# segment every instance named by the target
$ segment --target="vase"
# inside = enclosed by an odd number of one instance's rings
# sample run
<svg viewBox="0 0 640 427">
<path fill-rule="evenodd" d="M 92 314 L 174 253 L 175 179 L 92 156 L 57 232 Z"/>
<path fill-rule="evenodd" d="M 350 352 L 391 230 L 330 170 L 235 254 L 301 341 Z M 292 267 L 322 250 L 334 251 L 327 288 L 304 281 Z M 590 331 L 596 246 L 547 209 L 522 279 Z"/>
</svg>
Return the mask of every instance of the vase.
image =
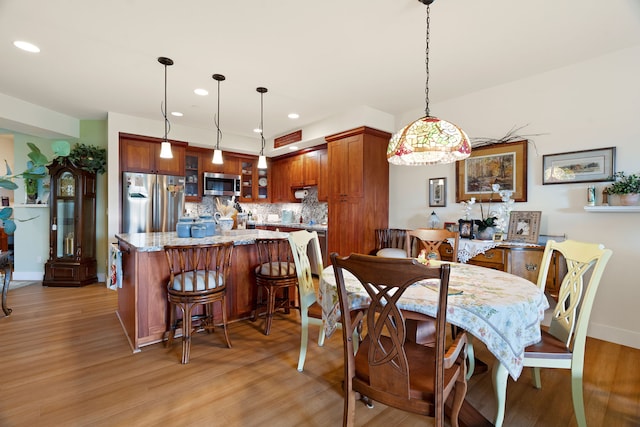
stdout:
<svg viewBox="0 0 640 427">
<path fill-rule="evenodd" d="M 478 230 L 476 237 L 479 240 L 493 240 L 493 237 L 495 233 L 495 228 L 493 227 L 486 227 L 486 228 L 482 230 Z"/>
<path fill-rule="evenodd" d="M 620 205 L 625 206 L 632 206 L 637 205 L 638 202 L 640 198 L 640 193 L 631 193 L 627 194 L 620 194 L 619 199 Z"/>
<path fill-rule="evenodd" d="M 26 197 L 26 204 L 36 204 L 37 198 L 37 194 L 27 194 Z"/>
</svg>

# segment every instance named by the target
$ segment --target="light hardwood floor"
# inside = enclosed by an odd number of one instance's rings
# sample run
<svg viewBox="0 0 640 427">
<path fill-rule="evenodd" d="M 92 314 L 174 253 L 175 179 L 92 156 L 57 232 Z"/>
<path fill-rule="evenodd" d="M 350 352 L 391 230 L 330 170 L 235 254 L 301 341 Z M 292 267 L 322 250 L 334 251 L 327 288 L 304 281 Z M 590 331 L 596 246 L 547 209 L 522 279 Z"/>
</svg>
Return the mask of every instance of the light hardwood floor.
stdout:
<svg viewBox="0 0 640 427">
<path fill-rule="evenodd" d="M 160 344 L 145 347 L 139 354 L 132 354 L 116 316 L 116 293 L 99 284 L 78 288 L 45 288 L 38 284 L 10 290 L 8 306 L 14 309 L 10 317 L 0 318 L 0 426 L 274 426 L 341 426 L 342 404 L 340 385 L 342 373 L 342 349 L 339 335 L 328 338 L 323 349 L 311 342 L 304 373 L 296 371 L 299 343 L 299 315 L 276 316 L 270 337 L 262 334 L 262 322 L 241 321 L 231 325 L 229 333 L 234 347 L 227 350 L 220 330 L 211 335 L 201 334 L 194 338 L 190 364 L 179 364 L 180 343 L 169 349 Z M 587 344 L 585 384 L 586 411 L 589 426 L 640 426 L 640 351 L 590 338 Z M 543 389 L 532 388 L 530 372 L 525 371 L 517 383 L 509 380 L 505 426 L 575 426 L 570 399 L 570 375 L 564 370 L 543 370 Z M 430 420 L 375 404 L 374 410 L 358 405 L 356 420 L 359 426 L 399 426 L 430 425 Z M 495 410 L 490 373 L 475 375 L 470 382 L 468 400 L 491 420 Z M 476 341 L 479 358 L 492 363 L 492 356 Z M 318 327 L 310 326 L 312 339 L 317 337 Z"/>
</svg>

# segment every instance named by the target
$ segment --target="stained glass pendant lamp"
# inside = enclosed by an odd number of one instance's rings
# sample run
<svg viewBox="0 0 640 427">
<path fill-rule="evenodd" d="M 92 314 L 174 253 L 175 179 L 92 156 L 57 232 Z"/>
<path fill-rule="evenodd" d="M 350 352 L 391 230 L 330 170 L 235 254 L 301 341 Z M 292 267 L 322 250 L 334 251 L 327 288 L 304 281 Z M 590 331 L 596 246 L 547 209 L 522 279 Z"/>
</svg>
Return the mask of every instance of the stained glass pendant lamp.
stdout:
<svg viewBox="0 0 640 427">
<path fill-rule="evenodd" d="M 426 5 L 426 57 L 425 64 L 426 72 L 425 101 L 426 105 L 425 116 L 409 124 L 392 136 L 387 149 L 387 158 L 389 163 L 399 165 L 422 165 L 450 163 L 470 157 L 471 147 L 467 134 L 459 127 L 452 123 L 430 115 L 429 106 L 429 63 L 430 5 L 435 0 L 417 0 Z"/>
<path fill-rule="evenodd" d="M 220 74 L 213 74 L 212 78 L 217 81 L 218 85 L 217 108 L 217 114 L 214 121 L 215 121 L 217 131 L 216 146 L 213 153 L 212 162 L 214 164 L 223 164 L 223 160 L 222 151 L 220 148 L 220 142 L 222 134 L 220 127 L 220 82 L 225 80 L 225 76 Z"/>
<path fill-rule="evenodd" d="M 264 156 L 265 141 L 263 133 L 264 128 L 263 123 L 263 95 L 269 90 L 263 87 L 259 87 L 255 89 L 260 93 L 261 101 L 261 110 L 260 129 L 261 145 L 261 149 L 258 162 L 257 169 L 267 169 L 267 164 L 265 154 Z"/>
<path fill-rule="evenodd" d="M 167 66 L 171 66 L 175 63 L 170 58 L 164 57 L 159 57 L 158 62 L 164 65 L 164 103 L 161 108 L 162 113 L 164 118 L 164 138 L 161 144 L 161 148 L 160 155 L 161 158 L 173 158 L 171 146 L 169 142 L 167 137 L 169 129 L 169 122 L 167 116 Z"/>
</svg>

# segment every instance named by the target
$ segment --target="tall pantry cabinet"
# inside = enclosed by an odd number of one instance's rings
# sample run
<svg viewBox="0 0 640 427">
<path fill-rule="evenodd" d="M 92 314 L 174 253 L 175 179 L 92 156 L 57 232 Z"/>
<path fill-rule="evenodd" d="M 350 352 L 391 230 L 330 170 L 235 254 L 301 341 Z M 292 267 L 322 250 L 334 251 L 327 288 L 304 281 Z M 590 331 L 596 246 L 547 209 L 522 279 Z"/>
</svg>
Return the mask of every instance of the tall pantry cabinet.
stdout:
<svg viewBox="0 0 640 427">
<path fill-rule="evenodd" d="M 368 253 L 376 247 L 375 229 L 388 227 L 389 191 L 389 166 L 386 156 L 387 147 L 391 134 L 365 126 L 325 137 L 328 144 L 329 193 L 328 206 L 328 253 L 336 252 L 343 257 L 353 253 Z"/>
</svg>

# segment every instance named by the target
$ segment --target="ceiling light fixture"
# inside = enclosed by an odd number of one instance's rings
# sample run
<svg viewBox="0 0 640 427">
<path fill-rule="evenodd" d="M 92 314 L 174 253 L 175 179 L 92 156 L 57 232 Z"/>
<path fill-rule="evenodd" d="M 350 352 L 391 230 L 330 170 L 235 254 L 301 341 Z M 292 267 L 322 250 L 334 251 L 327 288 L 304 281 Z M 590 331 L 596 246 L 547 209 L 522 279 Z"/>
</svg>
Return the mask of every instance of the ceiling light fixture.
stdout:
<svg viewBox="0 0 640 427">
<path fill-rule="evenodd" d="M 468 136 L 463 130 L 454 124 L 430 115 L 429 106 L 429 50 L 430 28 L 430 5 L 435 0 L 417 0 L 427 6 L 426 11 L 426 58 L 425 62 L 426 74 L 425 97 L 426 106 L 425 116 L 407 125 L 392 137 L 387 148 L 387 156 L 389 163 L 400 165 L 422 165 L 451 163 L 469 157 L 471 148 Z"/>
<path fill-rule="evenodd" d="M 168 133 L 170 128 L 170 124 L 167 115 L 167 66 L 171 66 L 175 63 L 170 58 L 164 57 L 158 57 L 158 62 L 164 65 L 164 104 L 160 106 L 164 119 L 164 138 L 161 144 L 161 148 L 160 155 L 161 158 L 173 158 L 171 146 L 167 138 Z"/>
<path fill-rule="evenodd" d="M 217 129 L 216 146 L 214 150 L 212 161 L 213 164 L 223 164 L 223 159 L 222 152 L 220 148 L 220 140 L 222 136 L 222 133 L 220 129 L 220 82 L 225 80 L 225 76 L 220 74 L 213 74 L 212 78 L 217 81 L 218 85 L 217 104 L 217 114 L 214 120 Z"/>
<path fill-rule="evenodd" d="M 269 90 L 263 87 L 259 87 L 255 90 L 260 93 L 261 105 L 260 131 L 261 143 L 261 149 L 258 162 L 258 169 L 266 169 L 267 165 L 266 158 L 264 154 L 265 142 L 263 131 L 264 128 L 263 123 L 263 95 Z"/>
</svg>

